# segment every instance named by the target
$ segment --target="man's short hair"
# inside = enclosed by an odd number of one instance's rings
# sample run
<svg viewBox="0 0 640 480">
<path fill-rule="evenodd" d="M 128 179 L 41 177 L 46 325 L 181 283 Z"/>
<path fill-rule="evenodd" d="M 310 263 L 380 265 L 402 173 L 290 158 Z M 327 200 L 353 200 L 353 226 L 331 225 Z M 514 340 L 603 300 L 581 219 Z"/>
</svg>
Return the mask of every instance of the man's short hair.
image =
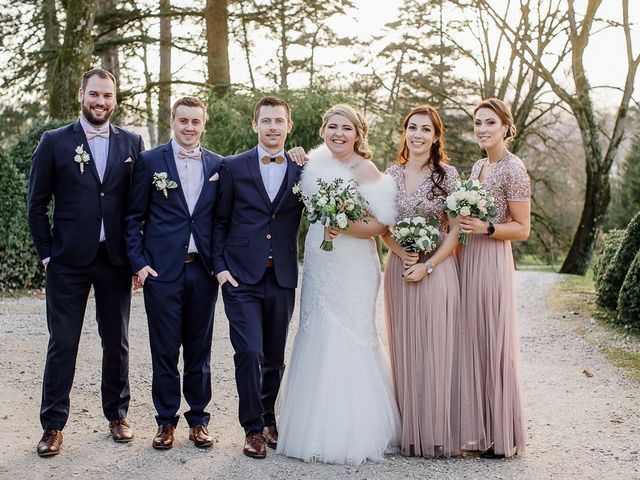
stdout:
<svg viewBox="0 0 640 480">
<path fill-rule="evenodd" d="M 117 87 L 117 83 L 115 78 L 113 74 L 107 70 L 102 68 L 95 68 L 84 73 L 82 77 L 81 88 L 83 91 L 85 90 L 89 80 L 91 77 L 96 76 L 103 79 L 109 79 L 113 82 L 114 86 L 114 91 Z"/>
<path fill-rule="evenodd" d="M 194 107 L 198 107 L 202 109 L 204 114 L 204 120 L 206 123 L 207 117 L 207 109 L 205 104 L 199 99 L 195 97 L 191 96 L 186 96 L 179 99 L 173 104 L 171 112 L 171 119 L 173 120 L 175 117 L 176 111 L 179 106 Z"/>
<path fill-rule="evenodd" d="M 285 107 L 287 113 L 287 117 L 288 121 L 291 121 L 291 113 L 289 105 L 283 100 L 277 97 L 273 96 L 265 96 L 256 103 L 254 110 L 254 117 L 253 121 L 257 123 L 261 106 L 269 106 L 274 107 L 281 106 Z"/>
</svg>

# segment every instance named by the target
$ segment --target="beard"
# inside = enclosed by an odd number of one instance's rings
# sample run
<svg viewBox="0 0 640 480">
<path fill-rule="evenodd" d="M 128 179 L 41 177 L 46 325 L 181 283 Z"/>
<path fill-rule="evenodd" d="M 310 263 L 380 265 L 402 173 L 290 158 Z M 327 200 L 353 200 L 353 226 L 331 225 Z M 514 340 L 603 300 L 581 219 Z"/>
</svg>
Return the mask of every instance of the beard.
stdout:
<svg viewBox="0 0 640 480">
<path fill-rule="evenodd" d="M 98 118 L 92 114 L 91 110 L 82 102 L 82 113 L 85 119 L 90 123 L 95 126 L 101 126 L 105 124 L 109 119 L 113 112 L 113 109 L 107 112 L 103 118 Z"/>
</svg>

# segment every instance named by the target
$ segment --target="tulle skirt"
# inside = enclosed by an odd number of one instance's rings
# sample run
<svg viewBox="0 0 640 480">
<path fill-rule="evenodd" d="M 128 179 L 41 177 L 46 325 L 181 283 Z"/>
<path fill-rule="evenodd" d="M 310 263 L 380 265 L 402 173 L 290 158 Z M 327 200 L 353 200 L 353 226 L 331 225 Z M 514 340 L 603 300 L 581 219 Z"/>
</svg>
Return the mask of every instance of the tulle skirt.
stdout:
<svg viewBox="0 0 640 480">
<path fill-rule="evenodd" d="M 401 276 L 404 270 L 401 259 L 394 254 L 390 254 L 385 271 L 385 308 L 392 368 L 396 397 L 402 418 L 401 449 L 403 454 L 429 457 L 458 455 L 459 451 L 459 385 L 457 347 L 458 324 L 460 316 L 460 302 L 458 272 L 455 257 L 451 256 L 436 267 L 433 273 L 416 283 L 408 283 Z"/>
<path fill-rule="evenodd" d="M 515 272 L 510 242 L 479 235 L 469 235 L 469 243 L 458 250 L 461 291 L 461 318 L 460 341 L 461 370 L 461 447 L 466 450 L 485 450 L 492 446 L 495 453 L 507 456 L 524 453 L 526 438 L 522 392 L 520 380 L 520 359 L 515 288 Z"/>
</svg>

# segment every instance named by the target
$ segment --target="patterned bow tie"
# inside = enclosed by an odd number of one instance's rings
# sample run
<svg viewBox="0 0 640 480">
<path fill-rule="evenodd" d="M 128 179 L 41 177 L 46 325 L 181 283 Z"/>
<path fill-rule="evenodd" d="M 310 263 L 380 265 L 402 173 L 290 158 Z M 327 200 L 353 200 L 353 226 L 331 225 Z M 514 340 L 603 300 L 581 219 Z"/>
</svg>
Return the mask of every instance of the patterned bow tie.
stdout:
<svg viewBox="0 0 640 480">
<path fill-rule="evenodd" d="M 94 138 L 97 137 L 109 138 L 109 129 L 108 125 L 100 128 L 93 128 L 85 131 L 86 138 L 89 140 Z"/>
<path fill-rule="evenodd" d="M 191 150 L 179 150 L 176 155 L 178 159 L 192 159 L 197 160 L 201 159 L 201 153 L 199 149 L 193 149 Z"/>
<path fill-rule="evenodd" d="M 284 162 L 285 158 L 282 156 L 270 156 L 266 155 L 261 158 L 262 163 L 266 165 L 270 163 L 274 162 L 278 164 L 282 164 Z"/>
</svg>

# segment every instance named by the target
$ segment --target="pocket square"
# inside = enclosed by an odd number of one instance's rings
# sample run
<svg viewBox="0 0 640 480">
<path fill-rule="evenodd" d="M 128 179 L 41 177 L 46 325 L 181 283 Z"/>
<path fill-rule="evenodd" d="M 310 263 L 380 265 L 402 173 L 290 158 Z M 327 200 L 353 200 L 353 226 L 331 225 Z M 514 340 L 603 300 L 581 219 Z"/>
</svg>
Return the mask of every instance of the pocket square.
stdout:
<svg viewBox="0 0 640 480">
<path fill-rule="evenodd" d="M 211 182 L 220 180 L 219 179 L 219 175 L 220 174 L 216 173 L 210 177 L 209 180 Z"/>
<path fill-rule="evenodd" d="M 131 157 L 129 157 L 123 162 L 126 163 L 131 163 L 133 161 Z"/>
</svg>

